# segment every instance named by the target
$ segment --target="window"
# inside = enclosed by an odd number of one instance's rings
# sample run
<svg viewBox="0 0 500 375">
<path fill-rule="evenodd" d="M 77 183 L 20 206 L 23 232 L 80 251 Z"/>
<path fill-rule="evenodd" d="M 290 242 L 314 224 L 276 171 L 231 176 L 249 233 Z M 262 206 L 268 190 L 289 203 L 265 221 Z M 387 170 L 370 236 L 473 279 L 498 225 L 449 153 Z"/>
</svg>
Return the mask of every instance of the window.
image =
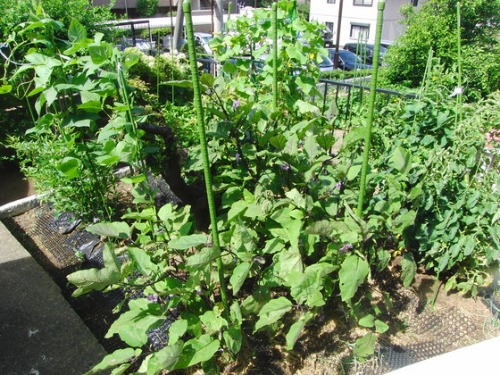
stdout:
<svg viewBox="0 0 500 375">
<path fill-rule="evenodd" d="M 353 0 L 353 4 L 355 5 L 364 6 L 372 6 L 373 4 L 373 0 Z"/>
<path fill-rule="evenodd" d="M 336 2 L 336 0 L 327 0 L 327 4 L 335 4 Z"/>
<path fill-rule="evenodd" d="M 351 23 L 350 36 L 351 39 L 362 40 L 367 40 L 369 37 L 370 25 L 368 24 L 357 24 Z"/>
<path fill-rule="evenodd" d="M 327 30 L 326 31 L 328 32 L 332 32 L 333 34 L 334 28 L 334 22 L 325 22 L 325 25 Z"/>
</svg>

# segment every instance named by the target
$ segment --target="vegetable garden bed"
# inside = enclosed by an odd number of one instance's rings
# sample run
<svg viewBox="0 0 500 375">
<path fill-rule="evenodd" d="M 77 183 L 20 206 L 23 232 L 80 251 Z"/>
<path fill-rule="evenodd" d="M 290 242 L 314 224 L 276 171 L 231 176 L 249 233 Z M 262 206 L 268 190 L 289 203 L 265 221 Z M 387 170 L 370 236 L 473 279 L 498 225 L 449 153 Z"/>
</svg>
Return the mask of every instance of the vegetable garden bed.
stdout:
<svg viewBox="0 0 500 375">
<path fill-rule="evenodd" d="M 55 248 L 45 249 L 49 264 L 75 267 L 75 252 L 95 264 L 64 275 L 73 286 L 73 298 L 99 293 L 122 296 L 104 338 L 119 338 L 122 342 L 88 374 L 113 369 L 114 373 L 157 374 L 168 371 L 287 373 L 348 372 L 373 363 L 375 372 L 420 358 L 422 353 L 435 354 L 479 337 L 480 322 L 496 322 L 491 309 L 475 303 L 481 319 L 454 307 L 471 301 L 442 295 L 454 289 L 477 298 L 492 281 L 489 272 L 500 260 L 500 201 L 498 163 L 499 91 L 473 104 L 464 102 L 461 70 L 448 69 L 430 54 L 422 86 L 414 96 L 377 96 L 377 47 L 368 95 L 361 87 L 340 94 L 318 90 L 319 62 L 323 48 L 318 25 L 297 18 L 294 2 L 284 1 L 228 23 L 228 32 L 215 36 L 210 45 L 222 65 L 217 77 L 198 72 L 189 2 L 184 2 L 189 50 L 189 76 L 181 58 L 143 56 L 135 50 L 119 51 L 99 33 L 90 38 L 77 20 L 66 26 L 37 13 L 9 41 L 9 61 L 18 61 L 1 87 L 3 95 L 18 89 L 31 112 L 33 127 L 12 142 L 27 174 L 35 179 L 38 191 L 50 191 L 51 209 L 59 213 L 76 212 L 81 223 L 70 220 L 63 227 L 76 225 L 85 244 L 54 238 Z M 158 200 L 158 189 L 148 176 L 159 174 L 174 195 L 166 201 Z M 31 214 L 31 221 L 56 229 L 50 212 Z M 128 186 L 130 199 L 123 205 L 119 184 Z M 67 266 L 62 253 L 69 241 L 72 258 Z M 125 177 L 113 173 L 124 165 L 131 174 Z M 430 297 L 428 275 L 437 277 Z M 429 300 L 435 301 L 434 312 L 427 316 Z M 382 30 L 377 26 L 376 39 L 378 46 Z M 453 307 L 438 304 L 451 298 Z M 31 231 L 26 221 L 19 232 Z M 382 21 L 384 2 L 377 7 Z M 102 259 L 91 257 L 100 248 Z M 36 243 L 36 229 L 28 237 Z"/>
</svg>

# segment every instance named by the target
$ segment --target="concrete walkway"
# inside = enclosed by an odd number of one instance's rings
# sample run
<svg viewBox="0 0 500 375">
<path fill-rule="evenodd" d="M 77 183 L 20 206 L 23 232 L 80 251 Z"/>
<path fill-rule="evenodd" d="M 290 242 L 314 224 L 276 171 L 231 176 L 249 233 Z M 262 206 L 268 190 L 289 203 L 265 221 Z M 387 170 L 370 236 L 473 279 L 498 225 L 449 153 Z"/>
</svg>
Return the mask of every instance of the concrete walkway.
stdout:
<svg viewBox="0 0 500 375">
<path fill-rule="evenodd" d="M 11 234 L 0 221 L 0 375 L 78 375 L 86 372 L 102 359 L 106 352 L 61 294 L 60 290 L 55 283 Z"/>
</svg>

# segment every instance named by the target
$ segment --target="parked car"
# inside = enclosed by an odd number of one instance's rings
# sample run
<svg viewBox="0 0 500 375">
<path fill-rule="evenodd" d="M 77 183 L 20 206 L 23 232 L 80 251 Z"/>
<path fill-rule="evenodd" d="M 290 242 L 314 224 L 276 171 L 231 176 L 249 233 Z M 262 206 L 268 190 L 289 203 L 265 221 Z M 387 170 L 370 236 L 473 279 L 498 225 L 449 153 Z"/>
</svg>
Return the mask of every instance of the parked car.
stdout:
<svg viewBox="0 0 500 375">
<path fill-rule="evenodd" d="M 123 38 L 118 45 L 119 49 L 123 51 L 126 48 L 130 47 L 134 47 L 138 49 L 145 54 L 150 54 L 153 50 L 153 46 L 150 40 L 142 38 Z"/>
<path fill-rule="evenodd" d="M 352 70 L 369 69 L 373 66 L 368 64 L 363 63 L 362 59 L 359 56 L 352 52 L 347 50 L 343 50 L 339 49 L 338 54 L 339 54 L 338 69 L 349 71 Z M 328 50 L 330 59 L 335 62 L 336 49 L 330 48 Z"/>
<path fill-rule="evenodd" d="M 322 56 L 322 61 L 318 65 L 320 69 L 320 71 L 324 72 L 325 71 L 330 71 L 334 70 L 334 64 L 330 57 L 326 56 Z"/>
<path fill-rule="evenodd" d="M 358 43 L 348 43 L 344 45 L 344 49 L 352 52 L 358 55 L 362 59 L 364 63 L 368 64 L 372 64 L 373 62 L 374 48 L 376 47 L 372 44 Z M 379 55 L 379 64 L 381 65 L 385 54 L 387 51 L 386 47 L 380 46 Z"/>
</svg>

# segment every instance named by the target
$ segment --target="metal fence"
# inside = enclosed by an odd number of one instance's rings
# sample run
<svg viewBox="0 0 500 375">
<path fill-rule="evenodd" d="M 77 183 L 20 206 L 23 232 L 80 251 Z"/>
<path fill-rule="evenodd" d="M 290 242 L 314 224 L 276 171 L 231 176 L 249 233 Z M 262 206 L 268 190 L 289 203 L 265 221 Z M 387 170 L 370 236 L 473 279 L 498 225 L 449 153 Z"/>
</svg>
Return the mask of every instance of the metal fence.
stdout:
<svg viewBox="0 0 500 375">
<path fill-rule="evenodd" d="M 323 115 L 334 103 L 337 112 L 337 116 L 344 119 L 350 118 L 354 108 L 359 108 L 365 101 L 368 97 L 367 93 L 371 90 L 369 86 L 362 84 L 363 83 L 369 83 L 370 77 L 359 78 L 357 83 L 353 80 L 349 81 L 340 81 L 325 79 L 320 79 L 319 88 L 322 92 L 322 100 L 321 107 Z M 377 94 L 377 105 L 382 106 L 387 105 L 390 100 L 395 97 L 408 98 L 408 99 L 415 98 L 415 94 L 406 94 L 393 90 L 384 89 L 380 88 L 376 88 Z M 359 83 L 360 79 L 362 83 Z"/>
</svg>

